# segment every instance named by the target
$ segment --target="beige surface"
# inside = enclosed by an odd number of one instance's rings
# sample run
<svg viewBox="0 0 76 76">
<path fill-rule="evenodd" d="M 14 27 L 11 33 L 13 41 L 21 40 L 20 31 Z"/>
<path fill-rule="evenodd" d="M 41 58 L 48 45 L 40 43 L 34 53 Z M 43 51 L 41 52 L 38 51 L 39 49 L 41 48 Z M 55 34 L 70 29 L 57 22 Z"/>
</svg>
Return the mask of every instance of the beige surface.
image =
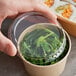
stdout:
<svg viewBox="0 0 76 76">
<path fill-rule="evenodd" d="M 17 57 L 10 57 L 2 53 L 1 55 L 0 53 L 0 76 L 28 76 L 25 71 L 22 61 L 16 56 Z M 71 36 L 72 42 L 72 49 L 68 58 L 68 59 L 65 70 L 64 71 L 62 75 L 60 76 L 76 76 L 76 38 L 72 37 Z M 9 25 L 11 21 L 10 20 L 6 20 L 3 24 L 3 26 Z M 4 33 L 5 31 L 5 35 L 7 35 L 7 30 L 8 28 L 3 27 L 3 30 L 5 30 Z"/>
</svg>

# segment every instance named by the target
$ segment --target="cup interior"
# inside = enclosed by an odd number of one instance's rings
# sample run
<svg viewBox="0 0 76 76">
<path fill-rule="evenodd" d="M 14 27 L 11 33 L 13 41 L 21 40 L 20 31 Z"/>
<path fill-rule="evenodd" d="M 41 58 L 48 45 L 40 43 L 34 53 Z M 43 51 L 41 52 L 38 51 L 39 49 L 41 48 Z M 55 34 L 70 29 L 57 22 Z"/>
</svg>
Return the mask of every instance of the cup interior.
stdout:
<svg viewBox="0 0 76 76">
<path fill-rule="evenodd" d="M 64 33 L 64 30 L 61 27 L 57 27 L 56 25 L 50 23 L 38 23 L 38 24 L 34 24 L 34 25 L 32 25 L 23 31 L 18 40 L 18 45 L 17 46 L 18 47 L 18 51 L 21 57 L 25 60 L 20 50 L 20 44 L 26 34 L 32 32 L 33 30 L 35 30 L 35 29 L 41 29 L 41 28 L 44 29 L 44 28 L 48 28 L 51 29 L 52 31 L 58 35 L 59 39 L 61 39 L 63 36 L 65 40 L 65 33 Z M 64 45 L 61 45 L 65 47 L 66 44 L 66 39 Z M 62 50 L 62 46 L 60 50 Z M 63 51 L 61 53 L 65 50 L 63 49 Z M 58 54 L 55 54 L 55 56 Z M 59 52 L 58 53 L 59 54 Z M 63 41 L 64 42 L 64 41 Z M 56 52 L 57 53 L 57 52 Z M 59 55 L 58 56 L 59 56 Z M 32 57 L 31 58 L 32 58 Z"/>
</svg>

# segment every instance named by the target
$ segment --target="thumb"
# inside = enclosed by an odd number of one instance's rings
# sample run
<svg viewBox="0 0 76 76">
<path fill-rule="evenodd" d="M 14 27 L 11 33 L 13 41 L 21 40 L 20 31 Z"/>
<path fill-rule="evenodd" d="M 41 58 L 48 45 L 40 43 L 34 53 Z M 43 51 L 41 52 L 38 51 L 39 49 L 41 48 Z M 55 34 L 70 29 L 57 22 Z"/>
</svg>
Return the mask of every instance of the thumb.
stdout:
<svg viewBox="0 0 76 76">
<path fill-rule="evenodd" d="M 7 38 L 0 32 L 0 50 L 5 53 L 11 56 L 15 56 L 17 51 L 15 47 L 11 41 L 12 40 L 10 40 Z"/>
</svg>

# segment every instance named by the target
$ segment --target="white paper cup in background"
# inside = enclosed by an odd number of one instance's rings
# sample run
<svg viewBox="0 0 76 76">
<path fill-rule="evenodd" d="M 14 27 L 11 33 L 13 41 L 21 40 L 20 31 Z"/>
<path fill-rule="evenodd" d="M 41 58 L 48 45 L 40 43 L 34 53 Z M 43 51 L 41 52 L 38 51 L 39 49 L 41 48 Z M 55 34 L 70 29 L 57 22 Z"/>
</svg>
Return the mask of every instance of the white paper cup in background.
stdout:
<svg viewBox="0 0 76 76">
<path fill-rule="evenodd" d="M 58 20 L 59 22 L 66 31 L 71 35 L 75 37 L 76 37 L 76 23 L 72 21 L 70 21 L 64 18 L 58 16 Z"/>
</svg>

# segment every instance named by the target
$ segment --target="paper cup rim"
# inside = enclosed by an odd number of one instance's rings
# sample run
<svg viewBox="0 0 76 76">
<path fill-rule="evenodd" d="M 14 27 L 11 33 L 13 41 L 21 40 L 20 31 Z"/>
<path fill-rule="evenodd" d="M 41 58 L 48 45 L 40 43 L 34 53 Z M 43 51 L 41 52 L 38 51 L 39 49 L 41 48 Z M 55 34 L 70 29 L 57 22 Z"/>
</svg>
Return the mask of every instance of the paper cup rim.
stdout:
<svg viewBox="0 0 76 76">
<path fill-rule="evenodd" d="M 20 58 L 23 60 L 24 64 L 26 62 L 28 64 L 35 67 L 41 67 L 41 68 L 45 68 L 50 66 L 52 67 L 52 66 L 54 66 L 64 61 L 63 61 L 64 59 L 67 58 L 71 50 L 71 40 L 70 37 L 68 34 L 64 29 L 62 29 L 64 32 L 68 40 L 69 43 L 69 48 L 67 54 L 60 60 L 54 64 L 46 65 L 44 66 L 44 65 L 36 65 L 36 64 L 33 64 L 25 59 L 25 58 L 22 56 L 21 52 L 19 51 L 19 42 L 18 42 L 18 44 L 17 44 L 18 53 Z M 46 23 L 46 24 L 50 24 L 50 23 Z M 59 26 L 56 27 L 61 28 Z M 56 25 L 53 24 L 55 27 Z M 25 30 L 21 33 L 22 34 Z M 19 37 L 19 38 L 21 38 Z M 18 40 L 19 41 L 19 39 Z M 45 24 L 45 23 L 44 23 Z M 31 26 L 30 26 L 31 27 Z M 20 35 L 21 36 L 21 35 Z"/>
<path fill-rule="evenodd" d="M 72 21 L 70 21 L 70 20 L 63 17 L 64 16 L 57 15 L 58 19 L 65 21 L 68 23 L 72 23 L 72 24 L 76 25 L 76 22 Z"/>
</svg>

